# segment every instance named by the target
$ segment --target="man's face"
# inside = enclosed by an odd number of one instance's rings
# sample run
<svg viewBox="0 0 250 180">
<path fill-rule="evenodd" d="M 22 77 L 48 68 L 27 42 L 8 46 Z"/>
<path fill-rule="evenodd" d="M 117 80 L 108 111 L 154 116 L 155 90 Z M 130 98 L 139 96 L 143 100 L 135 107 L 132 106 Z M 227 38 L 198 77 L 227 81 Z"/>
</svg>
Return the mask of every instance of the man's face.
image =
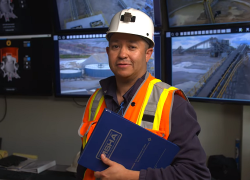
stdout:
<svg viewBox="0 0 250 180">
<path fill-rule="evenodd" d="M 109 57 L 109 65 L 112 71 L 115 75 L 117 78 L 128 79 L 137 79 L 143 76 L 147 69 L 147 63 L 149 60 L 152 54 L 153 50 L 152 48 L 148 48 L 148 46 L 145 41 L 144 41 L 138 36 L 129 34 L 121 33 L 114 33 L 111 37 L 109 43 L 109 47 L 106 48 L 107 53 Z"/>
</svg>

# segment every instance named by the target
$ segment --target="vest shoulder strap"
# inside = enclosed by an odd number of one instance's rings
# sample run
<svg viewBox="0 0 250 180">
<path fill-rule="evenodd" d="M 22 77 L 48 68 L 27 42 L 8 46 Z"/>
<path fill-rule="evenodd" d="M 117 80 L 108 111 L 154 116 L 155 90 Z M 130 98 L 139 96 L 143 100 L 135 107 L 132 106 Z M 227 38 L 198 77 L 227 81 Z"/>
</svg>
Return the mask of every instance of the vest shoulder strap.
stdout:
<svg viewBox="0 0 250 180">
<path fill-rule="evenodd" d="M 145 109 L 144 115 L 141 122 L 140 126 L 145 127 L 143 128 L 151 129 L 155 131 L 162 131 L 166 132 L 164 138 L 167 139 L 171 131 L 171 121 L 172 107 L 174 99 L 174 94 L 176 93 L 178 94 L 186 100 L 188 100 L 183 92 L 180 90 L 163 82 L 159 82 L 155 84 L 151 94 L 149 100 Z"/>
</svg>

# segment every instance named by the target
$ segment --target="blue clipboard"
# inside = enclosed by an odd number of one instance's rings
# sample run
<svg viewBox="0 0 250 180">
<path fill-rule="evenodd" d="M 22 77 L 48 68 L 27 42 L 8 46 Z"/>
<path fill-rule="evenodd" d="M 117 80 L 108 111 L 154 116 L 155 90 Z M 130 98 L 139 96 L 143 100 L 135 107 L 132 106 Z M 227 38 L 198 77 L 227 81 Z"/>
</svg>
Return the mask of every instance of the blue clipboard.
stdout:
<svg viewBox="0 0 250 180">
<path fill-rule="evenodd" d="M 138 170 L 150 168 L 164 168 L 171 164 L 175 156 L 179 151 L 179 147 L 173 143 L 139 126 L 117 114 L 107 109 L 105 109 L 102 114 L 85 147 L 78 161 L 79 164 L 94 171 L 100 171 L 104 170 L 109 167 L 103 163 L 100 158 L 101 154 L 105 154 L 111 160 L 121 164 L 126 168 L 132 170 Z"/>
</svg>

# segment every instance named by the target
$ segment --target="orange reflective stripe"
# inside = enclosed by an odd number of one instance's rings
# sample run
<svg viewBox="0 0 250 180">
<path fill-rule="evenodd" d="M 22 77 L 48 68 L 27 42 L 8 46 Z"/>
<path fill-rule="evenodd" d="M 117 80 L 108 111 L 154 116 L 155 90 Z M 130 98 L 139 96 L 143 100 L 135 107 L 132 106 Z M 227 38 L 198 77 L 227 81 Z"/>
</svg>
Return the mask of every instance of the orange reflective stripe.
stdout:
<svg viewBox="0 0 250 180">
<path fill-rule="evenodd" d="M 134 123 L 136 123 L 138 118 L 138 116 L 140 112 L 145 96 L 144 98 L 145 93 L 147 90 L 149 84 L 151 80 L 155 79 L 150 73 L 147 79 L 141 87 L 137 93 L 133 100 L 134 103 L 135 101 L 135 106 L 133 106 L 129 105 L 128 110 L 127 109 L 125 116 L 123 117 L 129 120 Z"/>
<path fill-rule="evenodd" d="M 172 105 L 173 97 L 175 90 L 176 90 L 178 89 L 174 87 L 170 87 L 168 90 L 168 93 L 167 98 L 164 104 L 163 111 L 162 109 L 162 114 L 161 118 L 160 125 L 159 129 L 165 131 L 165 136 L 162 138 L 168 139 L 170 132 L 171 125 L 170 124 L 170 114 L 172 109 Z"/>
<path fill-rule="evenodd" d="M 174 93 L 176 93 L 186 100 L 187 100 L 187 99 L 183 92 L 181 91 L 183 90 L 179 90 Z"/>
<path fill-rule="evenodd" d="M 172 103 L 172 97 L 173 93 L 169 92 L 163 108 L 162 113 L 160 124 L 159 130 L 164 131 L 165 131 L 165 136 L 162 138 L 168 139 L 169 133 L 170 133 L 169 130 L 169 123 L 170 119 L 169 118 L 169 114 L 171 109 Z"/>
<path fill-rule="evenodd" d="M 94 173 L 94 171 L 89 169 L 86 169 L 85 173 L 84 174 L 83 180 L 95 180 Z"/>
<path fill-rule="evenodd" d="M 171 126 L 170 121 L 171 120 L 170 118 L 172 113 L 173 97 L 175 93 L 179 94 L 182 97 L 186 100 L 187 100 L 182 92 L 183 91 L 181 91 L 174 87 L 170 87 L 169 90 L 169 92 L 163 108 L 162 113 L 160 124 L 160 128 L 158 128 L 162 131 L 165 131 L 165 136 L 162 138 L 168 139 L 169 133 L 170 135 L 170 130 Z"/>
</svg>

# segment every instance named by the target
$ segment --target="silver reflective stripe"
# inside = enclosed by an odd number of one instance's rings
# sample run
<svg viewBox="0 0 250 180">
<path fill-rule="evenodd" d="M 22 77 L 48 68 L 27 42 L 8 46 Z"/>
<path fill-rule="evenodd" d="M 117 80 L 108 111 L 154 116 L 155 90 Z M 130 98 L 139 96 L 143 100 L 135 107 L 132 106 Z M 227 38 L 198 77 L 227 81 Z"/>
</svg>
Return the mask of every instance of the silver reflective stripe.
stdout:
<svg viewBox="0 0 250 180">
<path fill-rule="evenodd" d="M 169 113 L 169 135 L 171 132 L 171 123 L 172 119 L 171 118 L 172 114 L 172 110 L 174 99 L 174 95 L 175 91 L 173 91 L 172 99 Z"/>
<path fill-rule="evenodd" d="M 148 128 L 148 129 L 152 129 L 153 127 L 153 120 L 155 115 L 156 107 L 157 109 L 157 104 L 154 104 L 156 103 L 150 101 L 150 97 L 149 100 L 145 108 L 141 123 L 141 127 Z M 151 121 L 149 122 L 146 118 L 145 120 L 145 116 L 149 116 L 152 117 L 152 123 Z"/>
<path fill-rule="evenodd" d="M 94 119 L 95 114 L 100 100 L 103 95 L 102 89 L 100 89 L 97 93 L 94 100 L 93 101 L 92 107 L 91 108 L 91 112 L 90 121 L 93 121 Z"/>
<path fill-rule="evenodd" d="M 159 82 L 156 84 L 154 85 L 161 89 L 169 89 L 171 86 L 168 84 L 163 82 Z"/>
<path fill-rule="evenodd" d="M 154 118 L 157 107 L 157 105 L 159 101 L 161 95 L 164 89 L 169 89 L 167 88 L 171 87 L 171 86 L 163 82 L 159 82 L 155 84 L 153 89 L 149 98 L 148 105 L 147 103 L 144 113 L 144 115 L 154 116 L 152 117 Z M 143 118 L 142 119 L 142 123 L 141 125 L 142 127 L 145 126 L 145 122 L 147 124 L 147 128 L 152 129 L 153 127 L 153 121 L 150 126 L 149 123 L 149 122 Z"/>
<path fill-rule="evenodd" d="M 83 122 L 84 115 L 86 110 L 86 107 L 85 107 L 83 115 L 81 124 L 78 130 L 78 135 L 81 137 L 85 136 L 83 135 L 80 134 L 80 130 L 82 127 L 84 123 Z M 87 102 L 87 106 L 90 101 L 90 97 Z"/>
<path fill-rule="evenodd" d="M 153 123 L 145 121 L 144 122 L 142 118 L 141 127 L 145 128 L 152 129 L 153 125 Z"/>
</svg>

